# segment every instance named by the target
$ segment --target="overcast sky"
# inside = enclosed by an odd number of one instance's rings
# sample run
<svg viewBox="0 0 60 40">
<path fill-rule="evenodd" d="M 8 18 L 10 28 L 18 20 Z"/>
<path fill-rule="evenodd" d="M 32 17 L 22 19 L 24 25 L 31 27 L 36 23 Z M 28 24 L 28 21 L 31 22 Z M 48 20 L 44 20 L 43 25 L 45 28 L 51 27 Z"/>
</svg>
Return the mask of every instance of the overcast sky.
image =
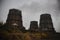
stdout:
<svg viewBox="0 0 60 40">
<path fill-rule="evenodd" d="M 30 21 L 34 21 L 32 20 L 40 22 L 39 21 L 41 13 L 42 14 L 47 13 L 51 14 L 53 22 L 54 27 L 57 32 L 60 32 L 60 0 L 0 0 L 0 23 L 1 21 L 6 22 L 7 17 L 9 10 L 10 9 L 14 8 L 22 10 L 23 21 L 23 25 L 27 28 L 25 29 L 29 28 L 30 24 Z"/>
</svg>

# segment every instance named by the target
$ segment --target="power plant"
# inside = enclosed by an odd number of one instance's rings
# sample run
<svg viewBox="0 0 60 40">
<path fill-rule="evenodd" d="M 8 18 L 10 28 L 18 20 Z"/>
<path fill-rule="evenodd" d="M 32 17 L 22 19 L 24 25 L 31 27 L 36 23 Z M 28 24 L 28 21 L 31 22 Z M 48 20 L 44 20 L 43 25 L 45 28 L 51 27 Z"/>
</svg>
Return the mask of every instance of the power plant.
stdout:
<svg viewBox="0 0 60 40">
<path fill-rule="evenodd" d="M 10 9 L 9 12 L 6 22 L 6 23 L 1 26 L 0 27 L 0 40 L 60 40 L 60 33 L 56 32 L 54 28 L 51 15 L 47 13 L 45 14 L 41 14 L 40 17 L 39 24 L 38 26 L 38 21 L 32 21 L 30 22 L 30 26 L 28 30 L 27 31 L 23 25 L 23 23 L 22 19 L 23 21 L 22 16 L 22 11 L 17 9 Z"/>
</svg>

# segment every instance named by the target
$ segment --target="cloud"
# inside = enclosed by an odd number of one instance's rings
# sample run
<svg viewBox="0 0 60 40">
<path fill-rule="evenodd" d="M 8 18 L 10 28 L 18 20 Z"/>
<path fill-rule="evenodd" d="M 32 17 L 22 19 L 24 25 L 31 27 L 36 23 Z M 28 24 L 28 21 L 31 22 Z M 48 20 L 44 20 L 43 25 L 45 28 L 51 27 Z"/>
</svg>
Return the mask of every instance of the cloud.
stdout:
<svg viewBox="0 0 60 40">
<path fill-rule="evenodd" d="M 1 3 L 0 8 L 0 12 L 1 10 L 0 15 L 0 20 L 3 20 L 5 22 L 6 21 L 9 10 L 9 9 L 14 8 L 22 10 L 23 22 L 25 27 L 28 28 L 29 24 L 30 26 L 30 21 L 31 21 L 35 20 L 39 22 L 40 16 L 41 14 L 48 13 L 52 15 L 52 19 L 53 19 L 54 26 L 58 32 L 58 28 L 60 28 L 59 26 L 60 20 L 59 22 L 60 18 L 59 19 L 60 15 L 60 9 L 59 11 L 60 5 L 60 1 L 58 0 L 0 0 L 0 5 Z"/>
</svg>

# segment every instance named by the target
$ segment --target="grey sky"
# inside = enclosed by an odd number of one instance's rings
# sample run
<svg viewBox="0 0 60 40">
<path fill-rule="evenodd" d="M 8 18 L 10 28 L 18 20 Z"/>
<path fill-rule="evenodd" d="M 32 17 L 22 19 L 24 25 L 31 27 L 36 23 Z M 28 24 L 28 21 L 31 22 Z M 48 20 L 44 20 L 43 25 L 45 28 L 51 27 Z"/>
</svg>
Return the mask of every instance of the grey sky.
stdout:
<svg viewBox="0 0 60 40">
<path fill-rule="evenodd" d="M 59 11 L 60 6 L 59 2 L 60 2 L 59 0 L 0 0 L 0 21 L 6 22 L 4 21 L 6 21 L 9 10 L 9 9 L 14 8 L 22 10 L 23 21 L 23 25 L 27 28 L 29 28 L 30 24 L 30 20 L 31 21 L 35 20 L 39 22 L 40 16 L 41 14 L 46 13 L 50 13 L 52 17 L 55 30 L 58 32 L 60 32 L 60 24 L 59 26 L 60 22 L 60 9 Z"/>
</svg>

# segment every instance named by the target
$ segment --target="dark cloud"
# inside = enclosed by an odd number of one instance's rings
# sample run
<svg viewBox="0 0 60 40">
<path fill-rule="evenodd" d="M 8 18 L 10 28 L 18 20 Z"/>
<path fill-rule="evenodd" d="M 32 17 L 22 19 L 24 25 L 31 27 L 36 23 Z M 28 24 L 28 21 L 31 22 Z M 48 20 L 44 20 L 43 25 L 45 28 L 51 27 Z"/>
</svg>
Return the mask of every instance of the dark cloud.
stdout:
<svg viewBox="0 0 60 40">
<path fill-rule="evenodd" d="M 60 0 L 56 0 L 58 1 L 58 8 L 60 11 Z"/>
<path fill-rule="evenodd" d="M 0 0 L 0 3 L 4 2 L 2 1 L 4 0 Z"/>
<path fill-rule="evenodd" d="M 2 18 L 1 17 L 1 9 L 3 0 L 0 0 L 0 22 Z"/>
</svg>

